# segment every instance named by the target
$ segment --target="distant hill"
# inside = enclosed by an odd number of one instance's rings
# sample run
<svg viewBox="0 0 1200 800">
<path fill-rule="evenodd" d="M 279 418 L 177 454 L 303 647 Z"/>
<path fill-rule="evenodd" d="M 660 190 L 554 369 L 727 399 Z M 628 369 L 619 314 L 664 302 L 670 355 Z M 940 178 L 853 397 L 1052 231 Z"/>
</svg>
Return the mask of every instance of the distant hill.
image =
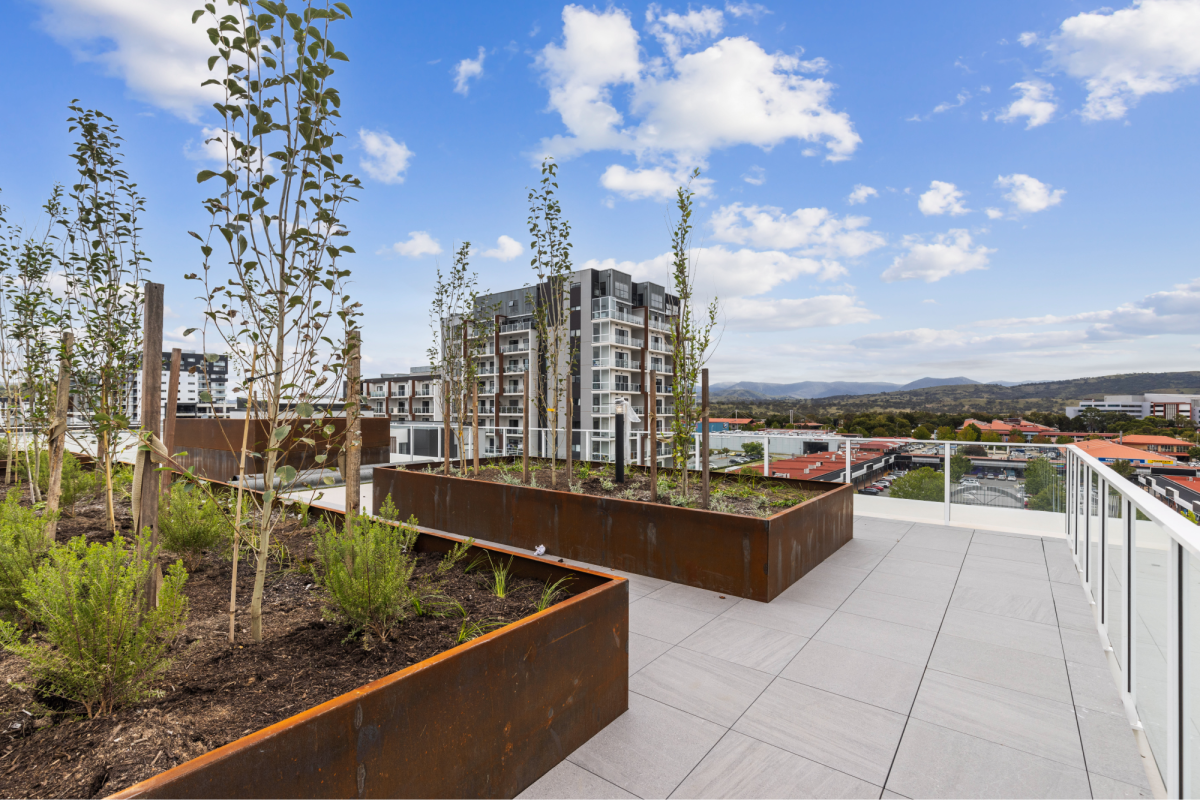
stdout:
<svg viewBox="0 0 1200 800">
<path fill-rule="evenodd" d="M 887 382 L 858 382 L 840 381 L 832 382 L 810 381 L 786 384 L 745 381 L 741 382 L 717 384 L 710 388 L 711 398 L 725 400 L 748 399 L 817 399 L 838 396 L 868 395 L 886 392 L 902 391 L 946 385 L 975 384 L 980 382 L 964 377 L 946 378 L 934 378 L 926 377 L 904 385 Z"/>
<path fill-rule="evenodd" d="M 842 412 L 924 410 L 948 413 L 963 411 L 1005 413 L 1019 413 L 1023 411 L 1058 411 L 1082 399 L 1111 394 L 1139 394 L 1149 392 L 1178 393 L 1200 393 L 1200 371 L 1162 373 L 1133 373 L 1055 381 L 1025 383 L 1009 386 L 992 384 L 943 385 L 870 394 L 845 394 L 840 396 L 820 398 L 814 404 L 825 410 Z"/>
</svg>

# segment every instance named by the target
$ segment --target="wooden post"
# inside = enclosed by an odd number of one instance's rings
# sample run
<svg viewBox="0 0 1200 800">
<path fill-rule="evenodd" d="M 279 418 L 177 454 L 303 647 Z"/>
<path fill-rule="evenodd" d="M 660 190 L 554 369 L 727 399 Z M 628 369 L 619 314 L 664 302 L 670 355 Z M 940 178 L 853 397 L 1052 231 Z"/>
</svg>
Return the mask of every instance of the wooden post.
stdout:
<svg viewBox="0 0 1200 800">
<path fill-rule="evenodd" d="M 161 389 L 164 288 L 163 284 L 146 282 L 145 289 L 141 414 L 142 430 L 158 438 L 161 433 L 162 394 Z M 148 527 L 151 532 L 151 551 L 158 546 L 159 476 L 148 451 L 138 450 L 137 457 L 142 460 L 141 483 L 139 490 L 138 530 L 134 531 L 135 537 Z M 148 576 L 146 590 L 146 609 L 157 607 L 157 591 L 161 573 L 156 563 Z"/>
<path fill-rule="evenodd" d="M 702 401 L 701 418 L 702 428 L 700 445 L 701 451 L 702 489 L 702 507 L 707 510 L 710 504 L 709 445 L 709 373 L 707 368 L 703 368 L 701 376 L 702 380 Z"/>
<path fill-rule="evenodd" d="M 529 438 L 530 434 L 529 427 L 529 368 L 524 369 L 523 384 L 523 432 L 522 451 L 523 481 L 525 485 L 529 485 L 529 471 L 528 458 Z"/>
<path fill-rule="evenodd" d="M 472 400 L 473 418 L 472 443 L 473 449 L 474 475 L 478 477 L 480 466 L 479 422 L 478 391 L 478 379 L 472 381 Z"/>
<path fill-rule="evenodd" d="M 658 502 L 657 483 L 657 465 L 658 447 L 657 424 L 657 372 L 653 367 L 650 371 L 649 406 L 647 410 L 647 425 L 650 432 L 649 439 L 651 449 L 649 470 L 650 480 L 650 492 L 651 502 Z"/>
<path fill-rule="evenodd" d="M 564 398 L 566 402 L 565 423 L 566 454 L 565 459 L 565 472 L 567 484 L 567 490 L 570 491 L 572 475 L 573 426 L 574 402 L 572 381 L 568 380 Z M 570 378 L 570 368 L 568 368 L 568 378 Z"/>
<path fill-rule="evenodd" d="M 352 531 L 354 518 L 359 514 L 361 502 L 361 405 L 360 401 L 361 385 L 361 334 L 357 329 L 350 333 L 350 357 L 348 383 L 348 396 L 346 406 L 346 477 L 345 526 L 348 532 Z"/>
<path fill-rule="evenodd" d="M 239 452 L 239 467 L 234 526 L 232 553 L 232 572 L 229 611 L 228 643 L 232 646 L 235 642 L 236 604 L 238 566 L 242 520 L 242 511 L 245 481 L 245 460 L 248 447 L 248 439 L 251 419 L 254 414 L 254 396 L 253 381 L 257 364 L 257 345 L 254 345 L 251 362 L 250 379 L 247 383 L 247 406 L 241 448 Z"/>
<path fill-rule="evenodd" d="M 51 431 L 49 477 L 45 516 L 49 521 L 45 528 L 45 535 L 52 543 L 56 538 L 57 514 L 62 494 L 62 477 L 65 458 L 67 419 L 69 406 L 71 371 L 71 357 L 75 334 L 68 332 L 63 334 L 59 372 L 55 403 L 55 415 Z"/>
<path fill-rule="evenodd" d="M 450 472 L 450 456 L 452 431 L 450 418 L 452 405 L 450 382 L 444 374 L 442 380 L 442 398 L 443 406 L 442 410 L 443 420 L 443 469 L 444 475 L 449 476 Z"/>
<path fill-rule="evenodd" d="M 178 393 L 181 365 L 181 348 L 172 348 L 167 394 L 167 400 L 163 438 L 164 447 L 169 455 L 174 456 L 174 443 L 177 413 Z M 161 473 L 161 479 L 163 500 L 169 507 L 170 501 L 170 491 L 174 473 L 168 470 Z"/>
</svg>

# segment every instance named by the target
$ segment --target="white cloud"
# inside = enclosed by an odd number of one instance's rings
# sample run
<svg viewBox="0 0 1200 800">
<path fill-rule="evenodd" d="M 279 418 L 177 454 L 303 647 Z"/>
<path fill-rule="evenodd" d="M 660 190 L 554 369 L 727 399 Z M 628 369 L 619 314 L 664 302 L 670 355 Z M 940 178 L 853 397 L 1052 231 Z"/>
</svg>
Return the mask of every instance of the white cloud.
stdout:
<svg viewBox="0 0 1200 800">
<path fill-rule="evenodd" d="M 1018 37 L 1018 42 L 1024 47 L 1029 47 L 1038 42 L 1039 38 L 1037 33 L 1033 32 L 1023 32 Z"/>
<path fill-rule="evenodd" d="M 465 96 L 469 93 L 469 81 L 473 78 L 477 78 L 483 75 L 483 64 L 486 52 L 484 47 L 479 47 L 476 59 L 464 59 L 458 62 L 452 72 L 455 84 L 454 91 Z"/>
<path fill-rule="evenodd" d="M 123 80 L 134 96 L 190 121 L 200 121 L 200 109 L 224 96 L 218 86 L 201 87 L 202 82 L 214 75 L 207 70 L 206 59 L 216 51 L 207 38 L 208 20 L 204 19 L 193 25 L 190 17 L 196 5 L 190 0 L 40 0 L 44 10 L 41 24 L 48 34 L 71 51 L 76 59 L 101 66 L 106 74 Z"/>
<path fill-rule="evenodd" d="M 871 221 L 866 217 L 852 216 L 840 217 L 824 208 L 802 208 L 788 214 L 778 207 L 735 204 L 720 207 L 713 215 L 710 222 L 717 240 L 756 247 L 786 250 L 799 250 L 803 255 L 856 258 L 883 246 L 887 242 L 882 235 L 862 229 Z"/>
<path fill-rule="evenodd" d="M 847 275 L 846 270 L 836 261 L 799 257 L 779 251 L 733 250 L 718 245 L 711 247 L 696 247 L 690 252 L 696 269 L 697 298 L 716 297 L 727 299 L 760 295 L 802 276 L 809 276 L 821 280 L 831 280 Z M 600 269 L 617 269 L 632 275 L 635 281 L 649 280 L 669 286 L 673 255 L 668 252 L 642 262 L 590 259 L 581 268 Z"/>
<path fill-rule="evenodd" d="M 1079 14 L 1064 21 L 1059 30 L 1046 45 L 1054 64 L 1073 77 L 1082 81 L 1089 92 L 1082 113 L 1084 118 L 1091 121 L 1119 119 L 1146 94 L 1171 92 L 1196 81 L 1200 73 L 1200 3 L 1195 0 L 1137 0 L 1129 6 L 1114 12 L 1108 9 Z"/>
<path fill-rule="evenodd" d="M 956 101 L 952 103 L 947 101 L 940 104 L 933 109 L 933 114 L 938 114 L 954 108 L 960 107 L 966 103 L 972 96 L 969 91 L 963 90 L 958 93 L 956 97 Z"/>
<path fill-rule="evenodd" d="M 549 108 L 559 113 L 568 133 L 543 140 L 542 152 L 564 158 L 594 150 L 615 149 L 636 154 L 639 159 L 666 159 L 683 166 L 701 163 L 711 150 L 745 143 L 767 149 L 791 139 L 825 145 L 829 160 L 849 158 L 861 140 L 846 114 L 829 108 L 833 84 L 802 74 L 824 65 L 782 53 L 770 54 L 746 37 L 727 37 L 700 51 L 642 63 L 638 35 L 625 11 L 613 7 L 601 13 L 570 4 L 563 9 L 563 40 L 545 47 L 536 61 L 549 90 Z M 613 102 L 614 89 L 628 86 L 628 112 L 633 121 L 629 124 Z"/>
<path fill-rule="evenodd" d="M 1002 218 L 1004 216 L 1004 212 L 998 208 L 990 207 L 984 210 L 988 218 L 993 220 Z"/>
<path fill-rule="evenodd" d="M 757 186 L 764 184 L 766 180 L 765 175 L 765 169 L 759 166 L 751 166 L 747 174 L 743 174 L 742 179 L 747 183 Z"/>
<path fill-rule="evenodd" d="M 1035 213 L 1060 203 L 1065 193 L 1065 189 L 1053 189 L 1048 185 L 1028 175 L 1016 173 L 1011 175 L 998 177 L 996 183 L 998 187 L 1010 189 L 1003 196 L 1015 205 L 1018 212 Z M 995 218 L 990 209 L 988 213 L 989 218 Z"/>
<path fill-rule="evenodd" d="M 743 0 L 743 2 L 735 3 L 727 2 L 725 6 L 725 11 L 738 18 L 749 16 L 756 23 L 763 15 L 773 13 L 764 6 L 760 4 L 747 2 Z"/>
<path fill-rule="evenodd" d="M 1031 129 L 1049 122 L 1057 109 L 1054 94 L 1054 87 L 1047 82 L 1037 79 L 1015 83 L 1011 88 L 1020 92 L 1021 96 L 995 117 L 1000 122 L 1015 122 L 1023 118 L 1027 119 L 1026 130 Z"/>
<path fill-rule="evenodd" d="M 889 282 L 904 280 L 922 280 L 928 283 L 937 281 L 952 275 L 987 268 L 989 261 L 988 255 L 996 251 L 982 245 L 974 246 L 969 232 L 964 229 L 953 229 L 945 234 L 937 234 L 930 243 L 917 236 L 906 237 L 904 244 L 909 251 L 896 257 L 892 264 L 882 275 L 883 280 Z"/>
<path fill-rule="evenodd" d="M 610 165 L 601 177 L 600 182 L 603 187 L 627 199 L 636 199 L 649 198 L 657 200 L 664 200 L 675 197 L 678 187 L 688 183 L 687 170 L 669 171 L 661 167 L 630 170 L 620 165 Z M 705 196 L 711 193 L 712 179 L 699 178 L 692 181 L 691 186 L 697 196 Z"/>
<path fill-rule="evenodd" d="M 848 198 L 848 203 L 852 205 L 865 203 L 870 197 L 878 197 L 878 191 L 872 187 L 861 184 L 856 184 Z"/>
<path fill-rule="evenodd" d="M 418 257 L 426 255 L 436 255 L 443 252 L 441 245 L 425 231 L 414 231 L 409 233 L 409 240 L 397 242 L 389 248 L 396 254 L 411 257 Z"/>
<path fill-rule="evenodd" d="M 206 161 L 221 165 L 222 170 L 227 162 L 227 154 L 230 159 L 237 155 L 230 149 L 228 153 L 225 143 L 225 132 L 222 128 L 210 127 L 201 127 L 199 142 L 189 142 L 184 148 L 184 155 L 189 159 L 199 161 Z M 265 174 L 273 174 L 272 159 L 263 159 L 262 151 L 256 151 L 253 160 L 256 168 L 261 161 Z"/>
<path fill-rule="evenodd" d="M 359 129 L 360 142 L 368 157 L 360 160 L 360 166 L 369 176 L 386 184 L 396 184 L 403 183 L 406 169 L 413 154 L 403 142 L 396 142 L 387 132 Z"/>
<path fill-rule="evenodd" d="M 962 202 L 964 195 L 962 191 L 958 190 L 956 184 L 935 180 L 931 182 L 929 190 L 920 195 L 918 203 L 919 210 L 926 216 L 948 214 L 955 216 L 969 213 L 970 210 L 965 207 Z"/>
<path fill-rule="evenodd" d="M 663 14 L 657 4 L 651 3 L 646 12 L 647 29 L 662 45 L 669 59 L 674 60 L 678 58 L 683 47 L 693 47 L 703 40 L 720 34 L 724 26 L 724 15 L 720 10 L 707 7 L 694 11 L 689 8 L 686 14 L 679 14 L 673 11 Z"/>
<path fill-rule="evenodd" d="M 522 245 L 514 239 L 506 235 L 498 236 L 497 247 L 485 251 L 481 254 L 485 257 L 495 258 L 502 261 L 509 261 L 517 257 L 524 251 Z"/>
<path fill-rule="evenodd" d="M 862 304 L 858 299 L 850 295 L 823 295 L 806 298 L 779 299 L 732 298 L 721 306 L 729 326 L 744 330 L 774 331 L 864 323 L 880 318 Z"/>
</svg>

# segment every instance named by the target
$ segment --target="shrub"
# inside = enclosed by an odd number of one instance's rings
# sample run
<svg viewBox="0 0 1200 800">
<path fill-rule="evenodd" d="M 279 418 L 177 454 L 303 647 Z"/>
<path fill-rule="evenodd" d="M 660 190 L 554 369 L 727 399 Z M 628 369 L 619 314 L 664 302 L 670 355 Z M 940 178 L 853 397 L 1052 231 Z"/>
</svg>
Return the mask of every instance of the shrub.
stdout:
<svg viewBox="0 0 1200 800">
<path fill-rule="evenodd" d="M 888 495 L 893 498 L 940 502 L 944 502 L 944 475 L 928 467 L 922 467 L 905 475 L 894 482 Z"/>
<path fill-rule="evenodd" d="M 29 662 L 29 673 L 47 692 L 82 704 L 90 719 L 151 694 L 150 686 L 171 664 L 166 654 L 187 624 L 187 601 L 182 592 L 187 574 L 180 561 L 169 567 L 158 595 L 159 607 L 147 610 L 143 607 L 143 588 L 157 556 L 144 533 L 133 550 L 127 549 L 125 540 L 117 534 L 108 544 L 87 544 L 83 536 L 51 549 L 48 559 L 24 582 L 24 598 L 18 606 L 42 628 L 39 640 L 22 642 L 20 632 L 12 623 L 0 622 L 0 641 L 6 649 Z"/>
<path fill-rule="evenodd" d="M 66 452 L 64 458 L 61 488 L 60 508 L 73 515 L 75 504 L 80 500 L 89 497 L 97 492 L 102 482 L 101 476 L 93 471 L 84 471 L 78 460 L 70 452 Z M 42 493 L 48 492 L 49 483 L 49 451 L 43 451 L 40 462 L 38 485 Z M 18 474 L 22 480 L 27 480 L 29 471 L 23 460 L 18 460 Z"/>
<path fill-rule="evenodd" d="M 414 607 L 420 607 L 432 595 L 427 585 L 414 586 L 412 579 L 417 561 L 412 549 L 418 534 L 415 518 L 398 525 L 360 514 L 355 520 L 351 534 L 324 520 L 319 526 L 315 539 L 317 561 L 322 571 L 313 575 L 327 591 L 330 603 L 325 608 L 326 616 L 351 627 L 350 636 L 364 632 L 364 645 L 369 645 L 369 635 L 386 641 L 396 624 L 406 618 Z"/>
<path fill-rule="evenodd" d="M 11 617 L 15 615 L 23 592 L 23 582 L 34 570 L 51 546 L 45 531 L 49 518 L 39 515 L 33 508 L 23 507 L 20 503 L 20 491 L 10 490 L 4 503 L 0 505 L 0 615 Z"/>
<path fill-rule="evenodd" d="M 182 556 L 189 570 L 194 570 L 202 558 L 203 551 L 218 548 L 232 533 L 223 511 L 211 496 L 195 486 L 180 481 L 171 486 L 169 505 L 161 510 L 159 522 L 161 541 L 165 548 Z"/>
</svg>

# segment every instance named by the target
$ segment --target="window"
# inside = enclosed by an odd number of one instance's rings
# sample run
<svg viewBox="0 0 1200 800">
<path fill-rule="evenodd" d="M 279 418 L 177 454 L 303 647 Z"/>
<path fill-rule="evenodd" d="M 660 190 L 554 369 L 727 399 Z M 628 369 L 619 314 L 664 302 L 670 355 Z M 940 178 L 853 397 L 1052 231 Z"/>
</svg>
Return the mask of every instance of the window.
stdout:
<svg viewBox="0 0 1200 800">
<path fill-rule="evenodd" d="M 651 295 L 651 307 L 659 309 L 663 309 L 663 297 L 656 295 Z"/>
<path fill-rule="evenodd" d="M 630 291 L 628 286 L 617 282 L 614 286 L 616 296 L 621 299 L 628 300 L 630 297 Z"/>
</svg>

